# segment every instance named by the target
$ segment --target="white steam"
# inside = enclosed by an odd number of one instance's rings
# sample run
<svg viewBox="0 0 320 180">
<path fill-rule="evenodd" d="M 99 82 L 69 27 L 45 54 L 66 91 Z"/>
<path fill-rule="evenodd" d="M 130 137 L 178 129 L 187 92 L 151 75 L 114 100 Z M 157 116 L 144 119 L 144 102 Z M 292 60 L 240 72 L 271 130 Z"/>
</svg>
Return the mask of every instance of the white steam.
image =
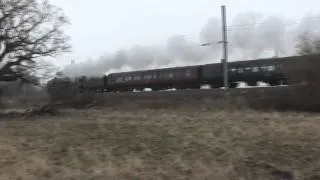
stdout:
<svg viewBox="0 0 320 180">
<path fill-rule="evenodd" d="M 200 29 L 198 41 L 191 41 L 183 35 L 177 35 L 170 37 L 165 45 L 161 46 L 135 46 L 129 49 L 123 50 L 118 50 L 117 53 L 104 55 L 97 59 L 70 65 L 64 68 L 64 73 L 68 76 L 79 76 L 83 75 L 90 76 L 100 76 L 106 73 L 135 70 L 140 70 L 145 69 L 199 64 L 211 62 L 220 62 L 221 56 L 221 44 L 217 43 L 221 40 L 221 23 L 219 18 L 210 18 L 204 26 Z M 293 20 L 289 20 L 282 17 L 274 16 L 270 16 L 266 17 L 259 13 L 251 12 L 242 13 L 235 17 L 228 27 L 229 57 L 230 61 L 238 60 L 253 59 L 265 57 L 264 52 L 268 51 L 272 52 L 271 56 L 287 56 L 295 54 L 295 48 L 298 36 L 305 32 L 310 33 L 313 37 L 320 34 L 320 14 L 313 14 L 305 16 L 301 21 Z M 211 46 L 200 46 L 204 43 L 211 43 Z"/>
</svg>

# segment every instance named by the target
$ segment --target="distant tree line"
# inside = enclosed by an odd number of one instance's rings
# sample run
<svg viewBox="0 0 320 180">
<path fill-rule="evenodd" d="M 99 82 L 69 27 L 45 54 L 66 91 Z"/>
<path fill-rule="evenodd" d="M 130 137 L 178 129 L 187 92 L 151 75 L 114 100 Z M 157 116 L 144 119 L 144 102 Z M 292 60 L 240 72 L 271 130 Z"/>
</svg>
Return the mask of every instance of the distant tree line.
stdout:
<svg viewBox="0 0 320 180">
<path fill-rule="evenodd" d="M 298 37 L 297 47 L 296 45 L 298 55 L 304 55 L 315 54 L 320 53 L 320 36 L 318 36 L 308 31 L 306 31 Z"/>
</svg>

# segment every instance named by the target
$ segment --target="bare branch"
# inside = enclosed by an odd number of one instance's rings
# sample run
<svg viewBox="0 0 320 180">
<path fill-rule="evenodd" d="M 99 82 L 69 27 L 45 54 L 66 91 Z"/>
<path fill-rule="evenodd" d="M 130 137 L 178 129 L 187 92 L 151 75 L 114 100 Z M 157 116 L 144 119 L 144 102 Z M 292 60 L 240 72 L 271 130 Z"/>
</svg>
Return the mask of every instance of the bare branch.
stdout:
<svg viewBox="0 0 320 180">
<path fill-rule="evenodd" d="M 67 19 L 59 8 L 52 5 L 46 0 L 14 0 L 6 1 L 0 0 L 0 42 L 1 46 L 0 57 L 0 80 L 5 75 L 11 76 L 10 75 L 19 77 L 21 73 L 16 72 L 12 70 L 12 67 L 17 66 L 22 66 L 19 71 L 26 72 L 21 70 L 29 68 L 23 65 L 24 62 L 34 63 L 38 58 L 53 57 L 61 53 L 68 52 L 72 47 L 68 44 L 69 38 L 64 32 L 63 27 L 69 23 Z"/>
</svg>

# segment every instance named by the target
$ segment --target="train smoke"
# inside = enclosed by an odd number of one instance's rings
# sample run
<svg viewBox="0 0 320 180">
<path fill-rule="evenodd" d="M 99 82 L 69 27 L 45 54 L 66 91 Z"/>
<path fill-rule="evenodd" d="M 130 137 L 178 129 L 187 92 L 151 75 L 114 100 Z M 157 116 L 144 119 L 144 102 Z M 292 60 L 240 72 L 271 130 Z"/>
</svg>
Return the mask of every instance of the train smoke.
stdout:
<svg viewBox="0 0 320 180">
<path fill-rule="evenodd" d="M 211 43 L 211 47 L 210 50 L 215 54 L 216 54 L 220 53 L 220 49 L 221 49 L 220 45 L 218 43 L 221 39 L 221 23 L 219 19 L 217 18 L 210 18 L 200 31 L 200 41 L 206 43 Z M 219 55 L 214 55 L 217 56 Z"/>
<path fill-rule="evenodd" d="M 99 58 L 94 60 L 90 60 L 65 67 L 64 72 L 67 76 L 79 76 L 83 75 L 90 76 L 101 76 L 102 74 L 120 71 L 133 70 L 141 70 L 145 69 L 167 67 L 179 65 L 185 65 L 200 64 L 208 62 L 219 62 L 221 57 L 221 45 L 218 43 L 221 39 L 221 23 L 219 18 L 210 18 L 207 22 L 201 29 L 199 33 L 199 40 L 193 41 L 182 35 L 177 35 L 170 37 L 165 45 L 161 46 L 135 46 L 129 49 L 118 50 L 116 53 L 103 55 Z M 309 32 L 313 37 L 320 34 L 320 15 L 307 15 L 301 21 L 289 20 L 282 17 L 274 16 L 263 16 L 263 14 L 252 12 L 245 12 L 237 15 L 230 24 L 228 28 L 229 54 L 230 61 L 236 60 L 253 59 L 264 57 L 264 51 L 273 51 L 275 56 L 286 56 L 295 54 L 295 47 L 298 36 L 305 32 Z M 210 46 L 199 46 L 204 43 L 211 43 Z"/>
</svg>

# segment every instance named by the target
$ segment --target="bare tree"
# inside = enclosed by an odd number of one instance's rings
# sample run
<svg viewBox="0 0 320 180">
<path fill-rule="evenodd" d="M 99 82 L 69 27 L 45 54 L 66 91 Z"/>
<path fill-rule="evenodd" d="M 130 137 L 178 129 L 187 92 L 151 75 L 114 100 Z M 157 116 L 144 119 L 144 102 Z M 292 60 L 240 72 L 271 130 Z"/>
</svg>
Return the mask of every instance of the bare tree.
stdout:
<svg viewBox="0 0 320 180">
<path fill-rule="evenodd" d="M 14 81 L 29 73 L 29 70 L 33 68 L 34 64 L 46 58 L 55 57 L 61 53 L 69 51 L 72 47 L 68 44 L 69 38 L 64 32 L 63 26 L 69 23 L 67 19 L 62 12 L 62 10 L 52 5 L 46 0 L 0 0 L 0 81 Z"/>
<path fill-rule="evenodd" d="M 45 60 L 39 60 L 41 61 L 37 61 L 31 66 L 29 66 L 30 68 L 24 71 L 26 72 L 24 77 L 21 78 L 22 82 L 35 84 L 36 85 L 44 87 L 48 81 L 54 77 L 59 70 L 59 68 L 49 61 Z"/>
</svg>

